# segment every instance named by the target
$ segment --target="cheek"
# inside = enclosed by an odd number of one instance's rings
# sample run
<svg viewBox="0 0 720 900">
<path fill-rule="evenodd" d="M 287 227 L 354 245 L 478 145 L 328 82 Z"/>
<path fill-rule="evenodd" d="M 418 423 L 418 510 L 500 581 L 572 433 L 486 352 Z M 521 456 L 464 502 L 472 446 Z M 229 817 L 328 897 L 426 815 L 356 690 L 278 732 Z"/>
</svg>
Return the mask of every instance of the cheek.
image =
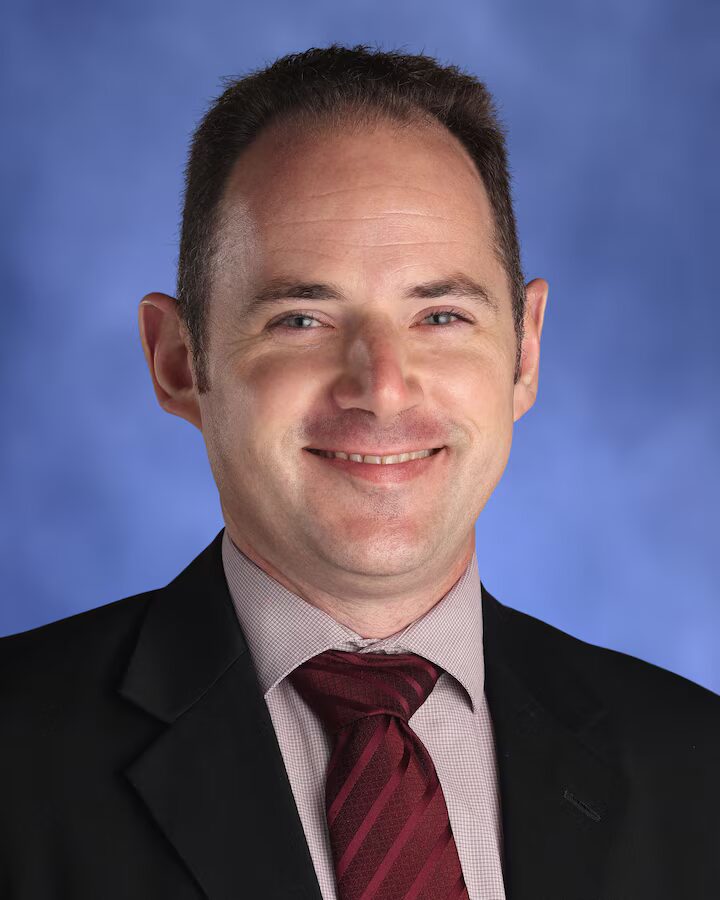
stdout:
<svg viewBox="0 0 720 900">
<path fill-rule="evenodd" d="M 307 359 L 284 357 L 257 361 L 250 370 L 243 373 L 243 388 L 247 415 L 257 424 L 287 421 L 297 421 L 297 411 L 302 408 L 304 399 L 309 392 L 312 376 L 312 370 Z"/>
<path fill-rule="evenodd" d="M 240 462 L 255 468 L 264 465 L 263 460 L 276 459 L 270 465 L 274 468 L 277 464 L 277 454 L 283 454 L 297 444 L 299 428 L 312 405 L 312 387 L 315 383 L 306 359 L 278 358 L 257 359 L 243 367 L 242 373 L 234 373 L 223 385 L 215 418 L 218 439 L 224 445 L 224 455 L 236 465 Z"/>
<path fill-rule="evenodd" d="M 433 402 L 437 407 L 446 409 L 455 417 L 467 420 L 484 428 L 504 426 L 506 417 L 512 423 L 512 378 L 508 363 L 501 354 L 485 353 L 458 355 L 452 361 L 433 366 L 433 376 L 427 380 Z"/>
</svg>

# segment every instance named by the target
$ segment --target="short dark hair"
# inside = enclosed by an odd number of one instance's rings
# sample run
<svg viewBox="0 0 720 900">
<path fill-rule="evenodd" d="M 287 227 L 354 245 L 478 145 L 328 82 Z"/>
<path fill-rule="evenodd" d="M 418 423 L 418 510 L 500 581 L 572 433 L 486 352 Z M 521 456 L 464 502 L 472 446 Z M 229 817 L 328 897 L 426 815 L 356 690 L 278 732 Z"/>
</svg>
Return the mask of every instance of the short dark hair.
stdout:
<svg viewBox="0 0 720 900">
<path fill-rule="evenodd" d="M 495 250 L 506 271 L 510 288 L 517 346 L 514 381 L 519 377 L 525 296 L 524 283 L 511 193 L 504 134 L 490 93 L 482 82 L 454 66 L 442 66 L 432 57 L 371 49 L 367 44 L 348 47 L 335 44 L 281 57 L 272 64 L 238 79 L 222 78 L 225 90 L 210 107 L 194 133 L 185 170 L 185 188 L 178 264 L 177 295 L 179 314 L 189 333 L 196 385 L 200 394 L 209 390 L 207 367 L 207 315 L 213 263 L 219 240 L 219 207 L 228 178 L 240 155 L 269 123 L 288 120 L 309 128 L 318 121 L 337 124 L 371 117 L 402 123 L 433 120 L 442 124 L 461 141 L 474 161 L 486 187 L 495 218 Z"/>
</svg>

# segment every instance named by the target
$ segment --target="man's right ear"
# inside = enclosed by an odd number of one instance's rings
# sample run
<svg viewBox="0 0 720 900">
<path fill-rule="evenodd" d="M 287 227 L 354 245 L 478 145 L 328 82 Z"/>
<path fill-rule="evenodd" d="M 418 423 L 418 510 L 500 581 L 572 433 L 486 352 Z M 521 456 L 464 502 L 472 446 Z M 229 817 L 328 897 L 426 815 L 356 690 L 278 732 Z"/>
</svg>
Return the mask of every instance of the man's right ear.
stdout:
<svg viewBox="0 0 720 900">
<path fill-rule="evenodd" d="M 189 337 L 179 315 L 175 298 L 159 292 L 152 292 L 143 297 L 139 306 L 139 330 L 144 353 L 151 375 L 156 396 L 161 407 L 166 411 L 185 419 L 202 431 L 202 421 L 192 371 L 192 361 Z"/>
</svg>

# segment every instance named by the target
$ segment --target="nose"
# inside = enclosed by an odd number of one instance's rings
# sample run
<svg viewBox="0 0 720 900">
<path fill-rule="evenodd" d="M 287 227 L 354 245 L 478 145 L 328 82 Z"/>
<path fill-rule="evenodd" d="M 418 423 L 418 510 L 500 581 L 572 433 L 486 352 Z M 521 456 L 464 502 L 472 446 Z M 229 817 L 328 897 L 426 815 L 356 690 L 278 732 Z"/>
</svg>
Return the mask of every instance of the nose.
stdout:
<svg viewBox="0 0 720 900">
<path fill-rule="evenodd" d="M 383 420 L 392 420 L 400 413 L 419 404 L 422 397 L 422 391 L 416 375 L 410 369 L 407 358 L 407 348 L 394 325 L 383 315 L 372 321 L 366 319 L 349 338 L 343 350 L 342 371 L 333 386 L 334 400 L 343 409 L 358 408 L 374 413 L 377 418 Z"/>
</svg>

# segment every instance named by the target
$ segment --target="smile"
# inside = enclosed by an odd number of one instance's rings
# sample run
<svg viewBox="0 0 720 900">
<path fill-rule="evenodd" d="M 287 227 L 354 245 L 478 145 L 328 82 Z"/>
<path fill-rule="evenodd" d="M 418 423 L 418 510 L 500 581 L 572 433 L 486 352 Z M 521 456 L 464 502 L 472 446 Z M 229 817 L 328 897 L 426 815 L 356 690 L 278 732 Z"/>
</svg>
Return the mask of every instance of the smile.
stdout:
<svg viewBox="0 0 720 900">
<path fill-rule="evenodd" d="M 346 460 L 353 462 L 380 465 L 390 465 L 428 457 L 437 453 L 443 448 L 437 448 L 413 451 L 397 454 L 386 455 L 386 456 L 370 454 L 349 453 L 344 451 L 329 451 L 310 448 L 305 448 L 310 452 L 323 457 L 332 459 L 334 458 Z"/>
</svg>

